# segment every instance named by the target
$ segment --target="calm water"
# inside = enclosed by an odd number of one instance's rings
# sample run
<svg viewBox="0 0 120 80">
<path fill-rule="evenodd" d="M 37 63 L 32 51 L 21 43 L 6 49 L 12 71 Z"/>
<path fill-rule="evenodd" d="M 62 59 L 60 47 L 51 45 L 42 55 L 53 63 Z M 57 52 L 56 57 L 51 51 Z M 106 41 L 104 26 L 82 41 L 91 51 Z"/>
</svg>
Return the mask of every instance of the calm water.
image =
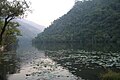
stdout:
<svg viewBox="0 0 120 80">
<path fill-rule="evenodd" d="M 15 51 L 7 52 L 3 54 L 0 55 L 0 80 L 81 80 L 81 78 L 79 78 L 75 75 L 74 75 L 66 68 L 57 63 L 47 56 L 45 55 L 45 51 L 43 50 L 39 50 L 32 46 L 30 42 L 29 45 L 25 46 L 24 44 L 24 49 L 22 45 L 18 47 L 19 48 Z"/>
<path fill-rule="evenodd" d="M 68 44 L 62 43 L 57 44 L 56 43 L 52 44 L 39 44 L 35 45 L 38 49 L 39 50 L 43 50 L 45 51 L 45 55 L 49 57 L 50 58 L 55 61 L 62 66 L 68 69 L 70 72 L 78 77 L 81 77 L 82 79 L 89 80 L 100 80 L 100 75 L 107 71 L 109 69 L 114 70 L 112 71 L 120 72 L 120 45 L 114 44 L 88 44 L 72 43 Z"/>
<path fill-rule="evenodd" d="M 32 44 L 28 42 L 26 46 L 20 46 L 15 50 L 10 52 L 6 52 L 6 53 L 0 55 L 0 80 L 99 80 L 100 78 L 100 74 L 104 73 L 107 69 L 111 69 L 115 71 L 120 72 L 120 46 L 115 44 L 98 44 L 94 45 L 90 44 L 67 44 L 63 43 L 55 44 L 37 44 L 32 46 Z"/>
</svg>

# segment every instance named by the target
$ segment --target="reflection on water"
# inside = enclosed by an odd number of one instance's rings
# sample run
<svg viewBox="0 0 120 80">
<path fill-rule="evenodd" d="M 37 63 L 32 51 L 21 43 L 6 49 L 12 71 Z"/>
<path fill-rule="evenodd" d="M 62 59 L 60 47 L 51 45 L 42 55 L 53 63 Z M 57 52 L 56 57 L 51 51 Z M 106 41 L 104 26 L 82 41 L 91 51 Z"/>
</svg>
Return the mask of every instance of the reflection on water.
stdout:
<svg viewBox="0 0 120 80">
<path fill-rule="evenodd" d="M 40 58 L 42 59 L 37 59 L 32 61 L 26 65 L 22 67 L 20 73 L 13 75 L 12 74 L 9 78 L 9 80 L 17 80 L 15 79 L 20 80 L 27 80 L 25 79 L 30 80 L 76 80 L 77 78 L 71 74 L 70 75 L 69 71 L 60 66 L 50 59 L 48 58 Z"/>
<path fill-rule="evenodd" d="M 15 52 L 6 52 L 8 53 L 0 54 L 0 80 L 7 80 L 7 75 L 17 73 L 19 72 L 19 60 L 16 56 Z"/>
<path fill-rule="evenodd" d="M 107 68 L 115 70 L 120 71 L 120 54 L 118 53 L 107 53 L 99 52 L 93 51 L 95 52 L 89 52 L 82 50 L 76 50 L 78 51 L 72 50 L 61 50 L 57 51 L 46 51 L 46 55 L 48 55 L 48 56 L 59 64 L 60 64 L 65 67 L 69 69 L 72 73 L 85 79 L 94 80 L 99 80 L 100 74 L 100 73 L 104 72 Z"/>
<path fill-rule="evenodd" d="M 28 46 L 20 47 L 15 51 L 11 52 L 7 52 L 3 54 L 0 55 L 0 80 L 83 80 L 99 80 L 100 74 L 104 72 L 108 69 L 111 69 L 115 71 L 120 72 L 120 46 L 115 44 L 94 44 L 96 45 L 90 44 L 71 44 L 61 43 L 57 44 L 53 43 L 55 44 L 34 44 L 35 47 L 33 47 L 30 43 Z"/>
<path fill-rule="evenodd" d="M 75 76 L 71 73 L 65 68 L 61 66 L 51 59 L 46 56 L 45 57 L 45 52 L 40 50 L 39 52 L 35 47 L 32 47 L 32 45 L 28 45 L 28 46 L 23 47 L 25 48 L 20 48 L 13 52 L 9 52 L 1 54 L 0 59 L 0 80 L 82 80 L 82 79 Z"/>
<path fill-rule="evenodd" d="M 9 75 L 8 80 L 27 80 L 25 79 L 30 80 L 57 80 L 55 79 L 62 80 L 75 80 L 78 78 L 73 75 L 67 70 L 57 64 L 52 60 L 44 55 L 44 51 L 39 51 L 33 47 L 30 47 L 30 50 L 26 49 L 28 50 L 25 50 L 21 51 L 21 55 L 19 52 L 16 54 L 19 54 L 20 60 L 20 69 L 19 73 L 17 73 Z"/>
<path fill-rule="evenodd" d="M 79 77 L 81 77 L 86 80 L 99 80 L 100 78 L 100 74 L 101 74 L 107 70 L 107 69 L 111 69 L 115 71 L 120 72 L 120 46 L 116 44 L 85 44 L 40 44 L 42 45 L 39 44 L 35 45 L 39 50 L 45 50 L 46 56 L 47 56 L 55 61 L 59 64 L 60 64 L 64 67 L 68 69 L 70 72 Z"/>
<path fill-rule="evenodd" d="M 77 50 L 77 49 L 81 50 L 92 51 L 97 51 L 108 52 L 112 51 L 110 52 L 120 52 L 120 45 L 116 44 L 114 44 L 110 43 L 112 44 L 108 43 L 109 44 L 105 43 L 94 44 L 90 44 L 84 43 L 86 44 L 82 43 L 40 43 L 36 44 L 33 44 L 33 46 L 34 46 L 40 50 L 53 50 L 51 51 L 55 50 L 59 50 L 64 49 L 62 50 L 72 49 Z"/>
</svg>

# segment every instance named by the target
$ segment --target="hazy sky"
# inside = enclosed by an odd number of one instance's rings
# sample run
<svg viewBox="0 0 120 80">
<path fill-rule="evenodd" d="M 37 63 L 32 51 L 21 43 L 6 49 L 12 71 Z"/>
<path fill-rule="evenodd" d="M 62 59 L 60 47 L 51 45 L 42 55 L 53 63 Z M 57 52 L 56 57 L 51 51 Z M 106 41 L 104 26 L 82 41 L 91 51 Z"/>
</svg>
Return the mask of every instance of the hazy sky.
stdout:
<svg viewBox="0 0 120 80">
<path fill-rule="evenodd" d="M 47 26 L 51 24 L 52 21 L 58 18 L 66 13 L 73 7 L 74 3 L 75 0 L 29 0 L 32 4 L 31 5 L 33 12 L 34 13 L 30 13 L 27 18 L 29 20 L 35 22 L 39 24 L 47 27 Z"/>
</svg>

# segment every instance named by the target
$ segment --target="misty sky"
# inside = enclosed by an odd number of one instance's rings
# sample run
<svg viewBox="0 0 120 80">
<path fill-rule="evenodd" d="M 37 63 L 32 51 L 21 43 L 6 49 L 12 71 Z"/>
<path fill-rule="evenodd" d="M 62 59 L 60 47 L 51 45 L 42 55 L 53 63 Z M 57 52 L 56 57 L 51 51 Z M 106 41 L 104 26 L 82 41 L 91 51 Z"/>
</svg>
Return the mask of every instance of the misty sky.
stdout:
<svg viewBox="0 0 120 80">
<path fill-rule="evenodd" d="M 29 0 L 32 4 L 31 5 L 33 12 L 34 13 L 28 14 L 28 15 L 27 19 L 31 21 L 35 22 L 41 25 L 48 27 L 48 25 L 50 25 L 52 21 L 58 18 L 66 13 L 73 7 L 74 3 L 75 0 Z"/>
</svg>

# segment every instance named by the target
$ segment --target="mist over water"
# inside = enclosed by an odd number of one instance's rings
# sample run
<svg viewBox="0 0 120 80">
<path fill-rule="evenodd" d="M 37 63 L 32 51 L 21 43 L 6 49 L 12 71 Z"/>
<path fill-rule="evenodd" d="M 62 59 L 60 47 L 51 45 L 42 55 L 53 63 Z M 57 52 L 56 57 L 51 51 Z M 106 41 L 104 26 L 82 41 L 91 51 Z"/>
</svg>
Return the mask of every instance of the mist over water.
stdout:
<svg viewBox="0 0 120 80">
<path fill-rule="evenodd" d="M 66 69 L 58 64 L 47 56 L 45 55 L 45 51 L 43 50 L 38 50 L 36 47 L 32 46 L 32 39 L 37 35 L 35 34 L 39 33 L 38 29 L 37 29 L 34 27 L 22 22 L 20 22 L 21 24 L 20 28 L 22 31 L 22 36 L 18 37 L 19 39 L 18 46 L 16 50 L 8 52 L 6 52 L 2 55 L 0 57 L 1 60 L 0 61 L 3 61 L 0 64 L 0 80 L 17 80 L 33 80 L 40 79 L 45 80 L 43 79 L 57 80 L 55 79 L 62 80 L 75 80 L 78 78 L 75 76 Z M 32 31 L 30 31 L 30 28 L 32 28 Z M 29 29 L 28 27 L 29 25 Z M 28 28 L 25 28 L 26 27 Z"/>
<path fill-rule="evenodd" d="M 114 44 L 109 44 L 105 43 L 101 44 L 97 44 L 77 43 L 38 43 L 36 44 L 32 43 L 32 39 L 39 33 L 42 31 L 37 28 L 33 26 L 31 26 L 28 22 L 26 23 L 21 21 L 20 24 L 21 24 L 20 29 L 22 32 L 22 36 L 19 36 L 18 39 L 19 39 L 18 46 L 14 51 L 6 52 L 4 54 L 0 55 L 0 80 L 27 80 L 42 80 L 40 79 L 45 80 L 43 79 L 50 80 L 85 80 L 100 80 L 99 75 L 109 69 L 119 72 L 120 72 L 120 49 L 120 45 Z"/>
</svg>

